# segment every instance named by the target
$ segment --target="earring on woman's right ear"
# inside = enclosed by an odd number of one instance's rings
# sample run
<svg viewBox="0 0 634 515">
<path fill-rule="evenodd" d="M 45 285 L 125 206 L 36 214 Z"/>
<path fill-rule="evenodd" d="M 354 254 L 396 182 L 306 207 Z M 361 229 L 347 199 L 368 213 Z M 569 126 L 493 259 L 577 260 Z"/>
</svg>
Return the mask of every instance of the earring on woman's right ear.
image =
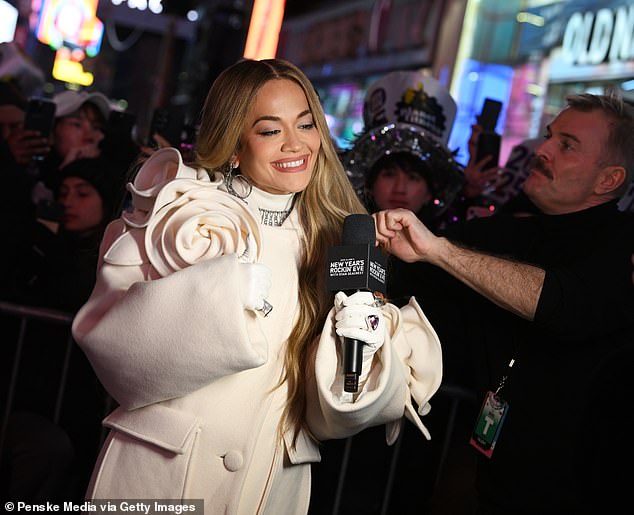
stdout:
<svg viewBox="0 0 634 515">
<path fill-rule="evenodd" d="M 242 200 L 246 199 L 250 195 L 253 186 L 251 182 L 244 176 L 241 173 L 235 174 L 234 170 L 238 168 L 234 160 L 231 160 L 228 164 L 228 171 L 224 173 L 224 182 L 227 192 Z"/>
</svg>

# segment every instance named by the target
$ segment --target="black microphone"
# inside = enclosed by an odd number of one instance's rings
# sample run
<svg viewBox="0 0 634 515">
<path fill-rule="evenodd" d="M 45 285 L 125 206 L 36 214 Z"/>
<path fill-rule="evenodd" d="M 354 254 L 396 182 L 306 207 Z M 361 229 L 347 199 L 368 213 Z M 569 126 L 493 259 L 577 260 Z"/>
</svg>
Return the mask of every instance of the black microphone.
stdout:
<svg viewBox="0 0 634 515">
<path fill-rule="evenodd" d="M 385 296 L 386 290 L 386 272 L 387 258 L 375 245 L 376 237 L 374 220 L 371 216 L 363 214 L 353 214 L 346 217 L 344 221 L 342 235 L 342 245 L 329 249 L 328 260 L 327 285 L 330 291 L 343 291 L 348 295 L 361 291 L 368 291 Z M 358 392 L 358 380 L 361 373 L 362 363 L 362 353 L 364 342 L 356 339 L 345 338 L 343 350 L 344 374 L 344 392 Z"/>
</svg>

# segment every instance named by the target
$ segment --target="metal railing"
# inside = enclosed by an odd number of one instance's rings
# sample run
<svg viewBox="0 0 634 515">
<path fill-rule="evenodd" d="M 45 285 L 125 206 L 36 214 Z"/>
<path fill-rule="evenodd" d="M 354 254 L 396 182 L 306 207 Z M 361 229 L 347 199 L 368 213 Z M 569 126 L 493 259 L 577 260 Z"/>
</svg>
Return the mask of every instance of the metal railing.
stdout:
<svg viewBox="0 0 634 515">
<path fill-rule="evenodd" d="M 50 309 L 25 306 L 0 301 L 0 314 L 18 318 L 20 326 L 12 363 L 5 404 L 2 416 L 2 424 L 0 428 L 0 461 L 3 453 L 10 415 L 11 414 L 16 393 L 16 387 L 21 364 L 22 352 L 24 348 L 27 331 L 27 326 L 30 321 L 39 321 L 68 327 L 68 335 L 66 341 L 60 379 L 57 390 L 53 415 L 53 423 L 58 424 L 61 413 L 72 349 L 74 344 L 70 328 L 73 318 L 72 314 Z"/>
<path fill-rule="evenodd" d="M 443 397 L 449 400 L 449 410 L 440 448 L 438 461 L 435 465 L 434 480 L 431 490 L 438 487 L 442 479 L 450 448 L 453 442 L 452 438 L 455 430 L 457 416 L 462 403 L 473 404 L 477 402 L 477 395 L 472 391 L 456 385 L 443 384 L 433 398 Z M 341 455 L 341 460 L 334 497 L 332 503 L 332 509 L 324 510 L 323 506 L 314 512 L 320 515 L 339 515 L 346 510 L 342 507 L 346 481 L 352 473 L 349 469 L 351 462 L 351 450 L 357 437 L 353 436 L 346 439 Z M 398 477 L 398 463 L 404 448 L 403 443 L 404 430 L 401 430 L 398 438 L 392 447 L 388 474 L 383 486 L 380 515 L 387 515 L 391 513 L 390 506 L 394 484 Z M 347 492 L 347 495 L 363 495 L 363 492 Z M 372 448 L 367 450 L 372 453 Z"/>
<path fill-rule="evenodd" d="M 19 330 L 14 352 L 0 431 L 0 461 L 1 463 L 11 413 L 16 392 L 16 388 L 28 324 L 37 321 L 66 327 L 68 331 L 63 356 L 62 369 L 55 396 L 54 410 L 52 420 L 56 425 L 59 421 L 65 394 L 71 355 L 75 345 L 71 332 L 72 314 L 49 309 L 31 307 L 0 301 L 0 315 L 12 317 L 19 319 Z M 450 407 L 435 473 L 435 487 L 442 476 L 448 452 L 452 443 L 452 437 L 460 404 L 465 402 L 470 403 L 476 402 L 475 395 L 472 391 L 453 385 L 442 385 L 436 395 L 449 398 Z M 348 466 L 350 462 L 351 447 L 355 437 L 346 439 L 342 453 L 335 493 L 332 502 L 332 511 L 327 511 L 331 515 L 339 515 L 344 488 L 349 471 Z M 402 449 L 403 430 L 393 446 L 387 479 L 384 488 L 380 515 L 388 515 L 394 482 L 398 474 L 398 462 Z M 104 439 L 107 432 L 103 429 L 100 438 L 101 443 Z M 114 407 L 111 399 L 107 409 Z"/>
</svg>

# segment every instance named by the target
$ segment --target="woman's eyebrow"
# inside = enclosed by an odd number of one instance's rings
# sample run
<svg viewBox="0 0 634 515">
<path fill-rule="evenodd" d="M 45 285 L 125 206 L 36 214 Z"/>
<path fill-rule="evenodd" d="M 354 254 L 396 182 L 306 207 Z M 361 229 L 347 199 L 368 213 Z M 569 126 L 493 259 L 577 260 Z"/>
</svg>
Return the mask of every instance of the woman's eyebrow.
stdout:
<svg viewBox="0 0 634 515">
<path fill-rule="evenodd" d="M 280 121 L 281 119 L 280 117 L 271 115 L 265 115 L 260 117 L 259 117 L 253 122 L 252 127 L 256 125 L 258 122 L 263 121 Z M 297 119 L 299 119 L 308 114 L 312 114 L 310 109 L 306 109 L 299 114 L 297 115 Z"/>
</svg>

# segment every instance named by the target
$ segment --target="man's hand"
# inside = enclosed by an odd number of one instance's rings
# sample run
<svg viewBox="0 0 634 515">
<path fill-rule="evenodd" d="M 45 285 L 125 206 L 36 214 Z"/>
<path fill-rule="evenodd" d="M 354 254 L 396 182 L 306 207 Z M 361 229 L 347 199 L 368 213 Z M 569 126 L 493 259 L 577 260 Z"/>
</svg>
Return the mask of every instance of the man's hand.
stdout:
<svg viewBox="0 0 634 515">
<path fill-rule="evenodd" d="M 423 225 L 413 212 L 402 209 L 380 211 L 373 215 L 376 224 L 377 240 L 386 250 L 406 262 L 425 261 L 436 265 L 501 307 L 528 320 L 533 321 L 544 281 L 545 271 L 537 267 L 461 247 L 444 238 L 436 236 Z"/>
<path fill-rule="evenodd" d="M 377 242 L 388 252 L 406 262 L 427 261 L 433 262 L 433 252 L 439 240 L 418 218 L 412 211 L 404 209 L 392 209 L 378 212 L 372 215 L 375 221 L 377 238 Z"/>
</svg>

